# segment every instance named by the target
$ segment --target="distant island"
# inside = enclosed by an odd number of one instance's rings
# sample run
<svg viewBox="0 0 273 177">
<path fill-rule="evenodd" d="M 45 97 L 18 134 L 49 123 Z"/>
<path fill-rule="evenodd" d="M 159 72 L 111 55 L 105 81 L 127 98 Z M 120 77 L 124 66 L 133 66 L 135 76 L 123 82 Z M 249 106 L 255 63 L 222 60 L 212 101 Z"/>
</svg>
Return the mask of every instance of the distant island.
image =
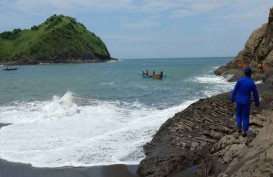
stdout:
<svg viewBox="0 0 273 177">
<path fill-rule="evenodd" d="M 32 26 L 31 29 L 15 29 L 11 31 L 7 31 L 0 33 L 0 64 L 8 65 L 21 64 L 57 63 L 69 63 L 92 62 L 102 62 L 117 59 L 111 58 L 106 46 L 102 40 L 92 32 L 88 31 L 84 25 L 78 22 L 74 18 L 62 15 L 54 15 L 50 17 L 43 23 L 37 26 Z"/>
</svg>

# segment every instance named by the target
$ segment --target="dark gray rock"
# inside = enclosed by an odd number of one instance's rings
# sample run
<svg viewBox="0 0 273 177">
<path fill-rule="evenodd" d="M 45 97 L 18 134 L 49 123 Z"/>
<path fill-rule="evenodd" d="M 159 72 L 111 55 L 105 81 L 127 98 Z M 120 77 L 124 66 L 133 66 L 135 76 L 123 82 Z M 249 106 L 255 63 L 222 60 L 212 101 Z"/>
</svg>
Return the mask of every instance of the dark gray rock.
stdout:
<svg viewBox="0 0 273 177">
<path fill-rule="evenodd" d="M 265 124 L 268 117 L 264 112 L 273 108 L 273 76 L 271 76 L 262 84 L 257 85 L 261 101 L 261 106 L 257 109 L 253 103 L 251 110 L 251 120 L 250 124 L 251 134 L 248 138 L 242 138 L 236 131 L 235 120 L 234 116 L 235 112 L 235 104 L 231 102 L 229 98 L 231 93 L 222 94 L 206 99 L 202 99 L 191 105 L 183 111 L 178 113 L 173 117 L 167 120 L 160 128 L 150 143 L 147 143 L 144 147 L 144 151 L 147 157 L 139 163 L 138 172 L 138 176 L 159 177 L 168 176 L 176 173 L 194 165 L 201 164 L 198 173 L 203 176 L 212 175 L 216 175 L 224 171 L 228 166 L 259 133 Z"/>
<path fill-rule="evenodd" d="M 153 138 L 152 141 L 144 146 L 144 151 L 147 157 L 139 163 L 138 175 L 143 176 L 156 177 L 167 176 L 170 174 L 176 173 L 195 164 L 199 164 L 208 154 L 215 143 L 225 135 L 233 133 L 235 121 L 233 117 L 234 109 L 234 104 L 229 99 L 229 93 L 225 93 L 211 98 L 199 100 L 199 101 L 191 105 L 182 112 L 175 114 L 175 116 L 164 123 Z"/>
</svg>

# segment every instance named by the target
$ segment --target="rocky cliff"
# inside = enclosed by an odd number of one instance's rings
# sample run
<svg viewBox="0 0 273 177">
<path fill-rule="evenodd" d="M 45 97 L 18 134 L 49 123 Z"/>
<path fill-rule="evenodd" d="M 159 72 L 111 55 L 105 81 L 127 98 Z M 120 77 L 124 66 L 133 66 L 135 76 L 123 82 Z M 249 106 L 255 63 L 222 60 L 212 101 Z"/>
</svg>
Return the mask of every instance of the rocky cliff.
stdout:
<svg viewBox="0 0 273 177">
<path fill-rule="evenodd" d="M 230 93 L 221 94 L 210 98 L 200 100 L 193 104 L 183 111 L 166 121 L 160 128 L 152 140 L 144 146 L 144 151 L 147 157 L 139 163 L 138 176 L 153 177 L 162 177 L 169 176 L 187 168 L 197 165 L 198 167 L 197 173 L 201 176 L 216 176 L 220 174 L 226 176 L 236 176 L 236 174 L 240 174 L 239 176 L 254 176 L 249 174 L 248 168 L 256 166 L 257 174 L 264 174 L 261 176 L 266 176 L 272 173 L 273 175 L 273 170 L 263 171 L 262 164 L 263 160 L 269 165 L 273 163 L 273 153 L 271 153 L 273 145 L 273 138 L 271 138 L 271 130 L 273 130 L 273 124 L 271 119 L 273 115 L 273 76 L 269 76 L 264 83 L 258 85 L 259 94 L 261 99 L 261 106 L 257 108 L 253 106 L 251 115 L 250 132 L 247 138 L 242 137 L 236 130 L 234 114 L 236 105 L 229 100 Z"/>
<path fill-rule="evenodd" d="M 17 29 L 0 33 L 0 64 L 27 64 L 50 63 L 82 62 L 105 61 L 112 59 L 105 45 L 101 39 L 93 33 L 87 30 L 83 24 L 77 22 L 75 18 L 61 15 L 53 15 L 47 19 L 44 23 L 26 30 Z"/>
<path fill-rule="evenodd" d="M 264 80 L 273 73 L 273 9 L 270 9 L 270 11 L 267 23 L 262 25 L 259 29 L 255 30 L 251 35 L 245 45 L 245 48 L 241 51 L 239 53 L 234 59 L 225 66 L 223 66 L 215 70 L 215 74 L 220 75 L 224 75 L 231 74 L 235 76 L 230 79 L 234 80 L 242 75 L 242 68 L 243 64 L 245 64 L 253 69 L 253 80 Z M 265 66 L 263 73 L 258 68 L 258 64 L 262 62 Z"/>
<path fill-rule="evenodd" d="M 250 177 L 273 176 L 273 139 L 271 135 L 273 130 L 273 76 L 272 72 L 273 48 L 273 10 L 271 9 L 267 24 L 264 25 L 253 33 L 246 44 L 245 49 L 238 54 L 231 62 L 215 71 L 216 74 L 234 74 L 233 80 L 242 75 L 242 64 L 245 63 L 252 67 L 254 72 L 253 75 L 255 80 L 265 80 L 262 84 L 257 85 L 261 102 L 260 108 L 256 108 L 252 104 L 250 122 L 250 130 L 247 137 L 242 137 L 241 134 L 237 133 L 234 115 L 235 111 L 235 104 L 231 102 L 229 98 L 231 93 L 226 93 L 205 99 L 201 99 L 173 117 L 167 120 L 160 128 L 151 141 L 144 146 L 144 151 L 146 156 L 139 165 L 138 171 L 138 175 L 144 177 L 164 177 L 171 176 L 191 167 L 197 176 L 224 177 Z M 264 71 L 258 71 L 257 65 L 261 60 L 266 66 Z"/>
</svg>

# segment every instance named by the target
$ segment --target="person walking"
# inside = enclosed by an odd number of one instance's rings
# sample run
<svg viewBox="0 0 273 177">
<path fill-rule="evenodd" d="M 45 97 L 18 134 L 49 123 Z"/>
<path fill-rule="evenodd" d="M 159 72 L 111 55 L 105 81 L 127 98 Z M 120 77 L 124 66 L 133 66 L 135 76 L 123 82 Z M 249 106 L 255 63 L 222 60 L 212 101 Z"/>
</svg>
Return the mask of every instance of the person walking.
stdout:
<svg viewBox="0 0 273 177">
<path fill-rule="evenodd" d="M 245 77 L 240 78 L 237 82 L 235 86 L 231 96 L 231 99 L 234 103 L 236 99 L 236 119 L 238 132 L 241 133 L 242 131 L 242 124 L 243 126 L 243 132 L 242 136 L 245 137 L 247 136 L 247 133 L 249 129 L 249 117 L 250 113 L 251 97 L 251 91 L 253 94 L 254 99 L 255 103 L 255 105 L 257 108 L 260 104 L 258 92 L 256 86 L 254 82 L 251 78 L 251 69 L 252 68 L 248 67 L 244 70 L 245 74 Z"/>
</svg>

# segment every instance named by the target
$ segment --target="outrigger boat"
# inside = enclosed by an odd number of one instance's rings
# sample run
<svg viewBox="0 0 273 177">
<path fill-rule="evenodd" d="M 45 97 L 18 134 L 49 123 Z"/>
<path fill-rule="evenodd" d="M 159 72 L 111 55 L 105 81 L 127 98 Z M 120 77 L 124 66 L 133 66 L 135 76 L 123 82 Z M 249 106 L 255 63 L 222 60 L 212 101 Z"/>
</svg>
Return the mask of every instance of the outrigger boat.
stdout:
<svg viewBox="0 0 273 177">
<path fill-rule="evenodd" d="M 167 76 L 165 75 L 148 75 L 144 73 L 142 73 L 143 78 L 147 78 L 158 79 L 164 79 L 162 78 Z"/>
</svg>

